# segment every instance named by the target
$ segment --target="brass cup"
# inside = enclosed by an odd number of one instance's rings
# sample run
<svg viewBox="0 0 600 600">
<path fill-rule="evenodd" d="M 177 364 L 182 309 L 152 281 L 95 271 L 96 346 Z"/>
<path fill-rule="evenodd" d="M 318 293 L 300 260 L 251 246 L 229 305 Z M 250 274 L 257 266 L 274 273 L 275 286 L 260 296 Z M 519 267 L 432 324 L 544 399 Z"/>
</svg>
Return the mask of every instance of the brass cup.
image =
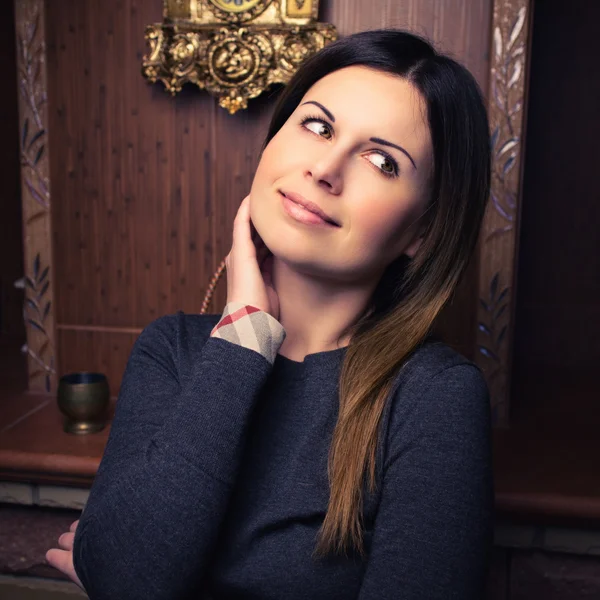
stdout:
<svg viewBox="0 0 600 600">
<path fill-rule="evenodd" d="M 57 395 L 58 407 L 65 417 L 63 428 L 65 432 L 75 434 L 85 434 L 99 432 L 106 426 L 108 414 L 109 398 L 109 388 L 106 376 L 99 373 L 81 372 L 64 375 L 60 378 Z"/>
</svg>

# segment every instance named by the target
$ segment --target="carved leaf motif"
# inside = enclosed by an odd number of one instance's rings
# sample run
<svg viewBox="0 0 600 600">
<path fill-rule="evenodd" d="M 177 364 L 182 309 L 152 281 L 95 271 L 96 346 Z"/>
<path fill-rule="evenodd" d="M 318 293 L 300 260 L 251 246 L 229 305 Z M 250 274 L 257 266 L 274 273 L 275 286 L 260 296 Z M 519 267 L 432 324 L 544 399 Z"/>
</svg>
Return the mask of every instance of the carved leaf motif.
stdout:
<svg viewBox="0 0 600 600">
<path fill-rule="evenodd" d="M 522 63 L 521 59 L 518 59 L 515 63 L 513 70 L 513 72 L 508 83 L 508 88 L 512 88 L 519 79 L 521 74 L 522 68 Z"/>
<path fill-rule="evenodd" d="M 44 334 L 47 335 L 46 331 L 45 330 L 42 325 L 31 319 L 27 319 L 27 320 L 32 326 L 40 331 Z"/>
<path fill-rule="evenodd" d="M 526 13 L 526 7 L 522 6 L 519 11 L 515 22 L 512 28 L 507 45 L 507 51 L 510 49 L 520 34 L 524 24 Z"/>
<path fill-rule="evenodd" d="M 508 304 L 503 304 L 497 312 L 495 316 L 495 318 L 496 320 L 500 318 L 504 313 L 506 310 L 508 306 Z"/>
<path fill-rule="evenodd" d="M 496 27 L 494 31 L 494 45 L 496 58 L 498 61 L 501 59 L 503 47 L 502 39 L 502 35 L 499 27 Z"/>
<path fill-rule="evenodd" d="M 33 83 L 35 84 L 37 83 L 40 76 L 41 68 L 41 62 L 42 61 L 38 60 L 35 63 L 34 70 L 31 78 Z"/>
<path fill-rule="evenodd" d="M 22 148 L 25 148 L 28 135 L 29 122 L 29 118 L 25 118 L 23 126 L 22 137 Z"/>
<path fill-rule="evenodd" d="M 496 105 L 501 111 L 504 111 L 504 100 L 499 91 L 496 78 L 494 78 L 492 82 L 493 90 L 493 94 Z"/>
<path fill-rule="evenodd" d="M 512 117 L 521 110 L 522 105 L 522 101 L 518 101 L 509 112 L 509 117 L 513 118 Z"/>
<path fill-rule="evenodd" d="M 28 145 L 27 150 L 30 150 L 33 145 L 40 137 L 44 135 L 45 131 L 44 129 L 41 129 L 32 137 Z"/>
<path fill-rule="evenodd" d="M 507 140 L 506 140 L 499 150 L 497 156 L 499 157 L 506 152 L 510 150 L 516 146 L 519 142 L 518 138 L 511 138 Z"/>
<path fill-rule="evenodd" d="M 512 168 L 514 166 L 516 159 L 516 155 L 511 155 L 508 159 L 503 166 L 503 174 L 506 176 Z"/>
<path fill-rule="evenodd" d="M 39 161 L 43 155 L 44 150 L 45 146 L 43 144 L 38 150 L 34 159 L 34 165 L 37 165 Z"/>
<path fill-rule="evenodd" d="M 496 127 L 493 132 L 491 136 L 491 146 L 492 150 L 494 150 L 498 141 L 500 129 L 499 127 Z"/>
<path fill-rule="evenodd" d="M 499 276 L 499 272 L 496 272 L 490 283 L 490 299 L 493 300 L 496 294 L 498 286 Z"/>
<path fill-rule="evenodd" d="M 516 195 L 509 190 L 507 190 L 505 194 L 505 202 L 510 208 L 510 209 L 514 210 L 516 206 Z"/>
<path fill-rule="evenodd" d="M 49 271 L 49 266 L 47 266 L 43 271 L 38 281 L 39 284 L 43 283 L 43 282 L 47 276 Z"/>
<path fill-rule="evenodd" d="M 26 220 L 26 224 L 29 225 L 34 222 L 41 218 L 46 216 L 47 212 L 43 210 L 40 211 L 32 215 Z"/>
<path fill-rule="evenodd" d="M 491 336 L 491 333 L 488 327 L 483 323 L 479 323 L 479 325 L 478 326 L 480 331 L 489 336 Z"/>
<path fill-rule="evenodd" d="M 488 348 L 483 346 L 479 346 L 479 352 L 488 358 L 489 358 L 496 361 L 500 361 L 498 357 L 493 351 Z"/>
<path fill-rule="evenodd" d="M 507 225 L 507 226 L 493 230 L 485 239 L 486 243 L 498 237 L 499 237 L 513 229 L 513 225 Z"/>
<path fill-rule="evenodd" d="M 500 294 L 498 298 L 498 304 L 502 302 L 507 295 L 510 289 L 509 287 L 506 287 Z"/>
<path fill-rule="evenodd" d="M 41 205 L 45 208 L 49 208 L 49 206 L 45 199 L 41 196 L 29 180 L 30 179 L 26 178 L 24 180 L 27 187 L 29 191 L 35 200 Z"/>
<path fill-rule="evenodd" d="M 26 304 L 29 306 L 39 314 L 39 307 L 36 301 L 30 298 L 26 298 Z"/>
<path fill-rule="evenodd" d="M 510 220 L 511 220 L 511 216 L 502 206 L 495 195 L 492 192 L 491 196 L 493 204 L 495 208 L 505 219 Z"/>
</svg>

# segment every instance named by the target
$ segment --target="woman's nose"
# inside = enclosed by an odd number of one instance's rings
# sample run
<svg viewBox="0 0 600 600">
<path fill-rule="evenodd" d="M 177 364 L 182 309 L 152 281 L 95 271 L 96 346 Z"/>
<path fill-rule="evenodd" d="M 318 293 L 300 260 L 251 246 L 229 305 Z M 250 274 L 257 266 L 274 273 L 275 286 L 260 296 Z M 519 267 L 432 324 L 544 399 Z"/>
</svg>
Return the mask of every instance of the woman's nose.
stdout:
<svg viewBox="0 0 600 600">
<path fill-rule="evenodd" d="M 327 190 L 328 192 L 336 195 L 341 193 L 343 188 L 343 180 L 341 159 L 331 156 L 326 157 L 322 157 L 306 170 L 305 176 L 311 178 L 318 186 Z"/>
</svg>

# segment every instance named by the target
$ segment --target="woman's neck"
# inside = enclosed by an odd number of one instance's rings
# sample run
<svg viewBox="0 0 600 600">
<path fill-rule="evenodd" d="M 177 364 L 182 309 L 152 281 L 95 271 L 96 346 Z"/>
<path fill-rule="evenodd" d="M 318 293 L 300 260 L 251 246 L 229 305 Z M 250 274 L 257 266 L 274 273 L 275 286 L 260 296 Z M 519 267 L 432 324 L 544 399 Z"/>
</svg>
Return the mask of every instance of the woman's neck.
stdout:
<svg viewBox="0 0 600 600">
<path fill-rule="evenodd" d="M 317 278 L 297 272 L 275 257 L 273 267 L 273 284 L 278 295 L 280 311 L 279 320 L 286 332 L 286 337 L 279 351 L 284 356 L 293 360 L 302 361 L 306 355 L 335 349 L 346 346 L 350 343 L 350 336 L 339 337 L 357 318 L 364 310 L 371 297 L 376 284 L 352 287 L 341 284 L 333 285 Z"/>
</svg>

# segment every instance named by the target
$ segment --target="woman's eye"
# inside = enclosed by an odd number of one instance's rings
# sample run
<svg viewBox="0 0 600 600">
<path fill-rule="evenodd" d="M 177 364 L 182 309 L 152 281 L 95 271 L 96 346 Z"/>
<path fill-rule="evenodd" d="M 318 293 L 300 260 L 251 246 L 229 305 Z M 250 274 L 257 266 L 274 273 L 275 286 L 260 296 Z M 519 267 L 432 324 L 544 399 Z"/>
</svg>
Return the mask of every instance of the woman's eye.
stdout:
<svg viewBox="0 0 600 600">
<path fill-rule="evenodd" d="M 316 134 L 329 140 L 332 136 L 331 128 L 325 123 L 321 121 L 313 120 L 308 120 L 303 123 L 304 127 Z"/>
<path fill-rule="evenodd" d="M 398 169 L 396 163 L 390 158 L 378 153 L 374 153 L 369 155 L 369 160 L 376 166 L 385 174 L 389 176 L 397 175 Z"/>
</svg>

